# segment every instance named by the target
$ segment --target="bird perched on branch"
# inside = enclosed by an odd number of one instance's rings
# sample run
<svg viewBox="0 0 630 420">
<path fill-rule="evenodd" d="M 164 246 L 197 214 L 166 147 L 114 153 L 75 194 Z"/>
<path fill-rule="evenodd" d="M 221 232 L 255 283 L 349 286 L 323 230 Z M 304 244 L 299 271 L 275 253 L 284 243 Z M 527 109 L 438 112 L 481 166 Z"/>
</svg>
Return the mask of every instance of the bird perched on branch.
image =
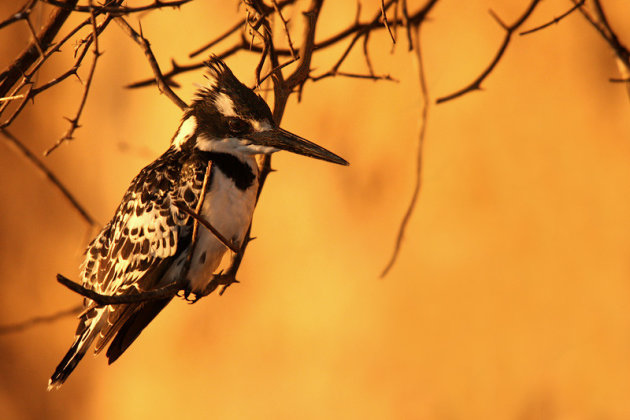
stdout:
<svg viewBox="0 0 630 420">
<path fill-rule="evenodd" d="M 280 128 L 275 124 L 268 106 L 260 97 L 239 81 L 222 61 L 213 57 L 208 62 L 208 85 L 199 89 L 191 106 L 185 110 L 182 121 L 167 151 L 141 171 L 133 180 L 111 220 L 88 246 L 80 275 L 83 286 L 100 294 L 116 296 L 129 295 L 162 287 L 178 281 L 183 285 L 186 297 L 191 293 L 203 295 L 231 242 L 239 249 L 248 230 L 256 203 L 260 174 L 255 155 L 272 153 L 283 150 L 343 165 L 348 164 L 344 159 L 317 145 Z M 129 304 L 101 305 L 86 297 L 73 344 L 50 378 L 48 390 L 61 386 L 94 342 L 96 354 L 110 343 L 106 354 L 110 364 L 120 357 L 141 332 L 171 300 L 171 297 Z M 207 220 L 217 233 L 196 225 L 190 209 L 199 211 L 197 218 Z"/>
</svg>

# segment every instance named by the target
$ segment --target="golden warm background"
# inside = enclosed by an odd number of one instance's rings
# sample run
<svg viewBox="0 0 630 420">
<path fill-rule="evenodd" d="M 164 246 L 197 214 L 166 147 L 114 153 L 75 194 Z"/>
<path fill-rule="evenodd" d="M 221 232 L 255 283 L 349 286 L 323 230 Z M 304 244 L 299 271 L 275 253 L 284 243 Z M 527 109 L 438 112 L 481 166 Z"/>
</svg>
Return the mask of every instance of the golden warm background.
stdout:
<svg viewBox="0 0 630 420">
<path fill-rule="evenodd" d="M 253 234 L 259 238 L 249 247 L 236 284 L 224 296 L 212 295 L 191 306 L 179 300 L 167 307 L 118 363 L 107 367 L 106 358 L 87 356 L 60 392 L 46 393 L 47 379 L 71 343 L 76 321 L 70 318 L 0 337 L 0 419 L 133 419 L 205 418 L 228 419 L 630 419 L 630 101 L 624 87 L 607 82 L 618 74 L 611 50 L 577 12 L 558 25 L 525 37 L 515 36 L 503 60 L 484 84 L 484 90 L 430 109 L 423 169 L 423 188 L 396 267 L 384 281 L 377 277 L 390 255 L 399 222 L 411 195 L 421 100 L 416 71 L 402 36 L 394 54 L 385 30 L 371 38 L 375 71 L 394 75 L 399 84 L 339 78 L 306 84 L 302 104 L 291 99 L 282 125 L 335 151 L 352 163 L 346 168 L 279 152 L 255 215 Z M 142 51 L 113 23 L 101 40 L 102 55 L 77 137 L 44 161 L 103 225 L 111 216 L 131 178 L 168 146 L 181 112 L 154 88 L 129 91 L 122 86 L 151 74 Z M 0 318 L 2 325 L 72 307 L 80 299 L 54 281 L 58 271 L 76 279 L 88 226 L 52 186 L 4 141 L 0 146 Z M 529 1 L 442 1 L 437 5 L 423 29 L 422 42 L 431 101 L 469 83 L 487 65 L 504 34 L 487 12 L 490 7 L 507 22 L 515 21 Z M 172 57 L 184 64 L 188 53 L 231 25 L 239 13 L 234 3 L 215 0 L 142 15 L 142 27 L 164 69 Z M 61 136 L 80 101 L 81 85 L 74 78 L 38 97 L 11 129 L 34 152 L 41 153 Z M 327 1 L 322 12 L 317 38 L 321 40 L 353 22 L 355 1 Z M 22 22 L 0 31 L 0 67 L 4 68 L 29 40 L 28 28 Z M 630 8 L 621 0 L 603 1 L 622 42 L 630 43 Z M 544 1 L 525 27 L 544 23 L 571 7 L 568 1 Z M 237 75 L 250 85 L 257 56 L 245 52 L 227 60 Z M 202 75 L 199 71 L 180 78 L 179 95 L 189 101 Z M 68 67 L 70 47 L 65 54 L 44 70 L 39 81 L 47 81 Z M 313 65 L 322 71 L 332 65 L 344 47 L 318 54 Z M 346 63 L 346 71 L 365 72 L 359 52 Z M 363 19 L 371 18 L 381 2 L 363 1 Z M 17 10 L 17 2 L 3 0 L 0 8 L 2 19 Z M 422 2 L 410 1 L 412 11 Z M 299 22 L 298 10 L 289 15 Z"/>
</svg>

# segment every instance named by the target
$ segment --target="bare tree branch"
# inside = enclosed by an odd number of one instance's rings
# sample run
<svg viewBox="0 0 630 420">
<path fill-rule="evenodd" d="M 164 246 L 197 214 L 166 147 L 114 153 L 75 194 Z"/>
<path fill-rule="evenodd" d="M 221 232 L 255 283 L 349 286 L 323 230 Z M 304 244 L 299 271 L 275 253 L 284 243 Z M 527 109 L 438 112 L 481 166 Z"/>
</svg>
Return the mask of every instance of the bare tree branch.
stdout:
<svg viewBox="0 0 630 420">
<path fill-rule="evenodd" d="M 75 74 L 87 52 L 88 42 L 91 42 L 91 36 L 82 42 L 84 48 L 77 59 L 74 66 L 62 75 L 50 82 L 33 89 L 31 79 L 46 61 L 49 58 L 55 53 L 83 27 L 90 24 L 91 20 L 88 18 L 73 29 L 64 37 L 49 48 L 44 57 L 31 67 L 31 71 L 25 74 L 22 78 L 21 82 L 15 86 L 13 93 L 17 92 L 28 85 L 32 88 L 29 94 L 24 96 L 24 102 L 35 97 L 38 94 L 64 80 L 71 74 Z M 16 110 L 8 120 L 11 121 L 20 113 Z M 7 127 L 10 123 L 5 122 L 0 125 L 0 128 Z M 0 116 L 4 111 L 5 107 L 0 107 Z"/>
<path fill-rule="evenodd" d="M 201 215 L 200 217 L 199 208 L 194 211 L 185 204 L 181 202 L 174 202 L 174 205 L 179 209 L 193 218 L 197 222 L 203 226 L 209 231 L 225 246 L 233 252 L 239 252 L 239 248 L 234 244 L 226 238 L 204 218 Z M 200 204 L 204 201 L 200 199 Z"/>
<path fill-rule="evenodd" d="M 376 30 L 381 30 L 386 28 L 380 22 L 380 12 L 376 18 L 367 23 L 363 23 L 356 21 L 344 29 L 320 42 L 314 44 L 312 47 L 314 51 L 328 48 L 346 40 L 359 32 L 366 33 Z M 403 0 L 403 18 L 400 20 L 389 21 L 391 25 L 403 25 L 407 26 L 407 22 L 414 25 L 424 20 L 426 16 L 439 0 L 430 0 L 420 9 L 409 16 L 406 6 L 406 1 Z M 256 45 L 250 45 L 249 41 L 242 35 L 239 41 L 221 52 L 214 54 L 219 58 L 224 59 L 230 57 L 240 51 L 255 53 L 263 53 L 263 47 Z M 172 80 L 175 76 L 202 68 L 205 60 L 185 65 L 173 65 L 172 69 L 164 73 L 164 78 L 171 85 L 175 84 Z M 155 84 L 155 78 L 147 78 L 127 85 L 128 88 L 138 88 Z M 275 54 L 278 56 L 291 56 L 289 49 L 275 48 Z M 230 34 L 234 33 L 241 27 L 245 25 L 246 21 L 242 20 L 239 24 L 229 30 Z M 224 33 L 220 38 L 212 41 L 209 45 L 213 46 L 221 40 L 226 38 L 228 34 Z M 293 0 L 277 3 L 281 9 L 284 5 L 292 2 Z M 197 55 L 207 48 L 205 48 L 194 51 L 194 55 Z M 388 9 L 395 0 L 391 0 L 385 5 Z M 313 77 L 316 80 L 323 78 L 322 75 Z"/>
<path fill-rule="evenodd" d="M 297 61 L 297 58 L 293 44 L 288 27 L 288 22 L 286 21 L 276 0 L 272 0 L 272 3 L 275 10 L 282 23 L 287 39 L 292 58 Z"/>
<path fill-rule="evenodd" d="M 2 133 L 9 143 L 16 147 L 18 151 L 30 161 L 51 183 L 55 188 L 59 190 L 66 199 L 89 224 L 93 226 L 99 226 L 96 221 L 57 177 L 20 141 L 6 129 L 1 129 Z"/>
<path fill-rule="evenodd" d="M 495 17 L 506 32 L 502 43 L 490 64 L 482 72 L 475 80 L 465 87 L 451 94 L 438 98 L 436 103 L 440 104 L 452 100 L 470 92 L 481 89 L 481 84 L 494 69 L 501 59 L 507 48 L 515 31 L 524 23 L 534 10 L 541 0 L 533 0 L 525 11 L 514 24 L 508 26 L 501 22 L 495 14 L 491 10 L 491 14 Z"/>
<path fill-rule="evenodd" d="M 149 41 L 140 33 L 136 32 L 127 22 L 123 17 L 117 17 L 116 21 L 123 29 L 143 50 L 150 64 L 155 76 L 155 80 L 161 93 L 165 94 L 166 96 L 182 110 L 187 109 L 187 104 L 174 92 L 166 81 L 160 69 L 156 59 L 151 49 Z"/>
<path fill-rule="evenodd" d="M 125 304 L 138 303 L 153 300 L 157 300 L 176 296 L 179 291 L 184 289 L 183 285 L 181 281 L 177 281 L 163 287 L 151 290 L 129 294 L 113 295 L 107 295 L 96 292 L 74 282 L 60 274 L 57 274 L 57 281 L 71 290 L 94 301 L 98 306 Z"/>
<path fill-rule="evenodd" d="M 396 39 L 389 24 L 386 12 L 384 0 L 381 0 L 381 10 L 383 22 L 392 40 L 393 45 L 394 44 L 396 43 Z M 394 2 L 397 7 L 398 1 L 399 0 L 394 0 L 396 1 Z"/>
<path fill-rule="evenodd" d="M 415 42 L 413 43 L 414 57 L 417 65 L 419 84 L 421 89 L 422 99 L 422 106 L 420 112 L 420 124 L 417 147 L 416 162 L 415 183 L 411 199 L 400 224 L 393 252 L 388 262 L 380 275 L 381 279 L 387 275 L 395 263 L 399 254 L 408 223 L 415 209 L 422 183 L 422 167 L 424 143 L 430 105 L 428 89 L 426 80 L 421 51 L 420 35 L 421 25 L 417 25 L 413 27 L 415 32 Z"/>
<path fill-rule="evenodd" d="M 578 6 L 578 9 L 582 15 L 600 34 L 613 50 L 617 57 L 618 68 L 623 78 L 611 79 L 611 81 L 622 82 L 626 79 L 630 79 L 630 51 L 621 42 L 615 31 L 612 28 L 610 24 L 599 0 L 593 0 L 593 2 L 597 17 L 593 17 L 589 11 L 582 6 Z M 626 83 L 627 94 L 630 98 L 630 83 Z M 571 0 L 577 6 L 580 2 L 577 0 Z"/>
<path fill-rule="evenodd" d="M 245 19 L 240 20 L 226 31 L 220 35 L 216 38 L 190 53 L 189 54 L 189 58 L 193 58 L 216 45 L 238 31 L 241 28 L 245 25 Z"/>
<path fill-rule="evenodd" d="M 41 30 L 39 34 L 13 63 L 4 71 L 0 75 L 0 97 L 6 96 L 10 89 L 37 59 L 40 55 L 38 45 L 43 49 L 47 50 L 50 46 L 54 38 L 61 28 L 61 27 L 72 11 L 60 8 L 56 10 L 47 25 Z M 78 0 L 67 0 L 62 2 L 68 6 L 74 7 Z"/>
<path fill-rule="evenodd" d="M 10 324 L 0 325 L 0 335 L 4 335 L 12 333 L 21 332 L 40 324 L 51 323 L 69 316 L 77 315 L 83 310 L 83 305 L 78 305 L 71 308 L 62 310 L 49 315 L 41 316 L 36 316 L 21 322 Z"/>
<path fill-rule="evenodd" d="M 20 10 L 4 21 L 0 22 L 0 29 L 11 24 L 27 18 L 31 12 L 32 9 L 38 0 L 28 0 L 20 9 Z"/>
<path fill-rule="evenodd" d="M 90 13 L 90 18 L 93 30 L 91 38 L 94 46 L 93 52 L 94 56 L 91 66 L 89 70 L 80 104 L 74 118 L 68 118 L 70 126 L 61 139 L 58 140 L 54 145 L 44 152 L 44 156 L 48 156 L 53 151 L 66 141 L 73 139 L 73 134 L 76 129 L 80 127 L 79 120 L 84 109 L 92 82 L 98 59 L 102 53 L 99 51 L 98 34 L 98 29 L 94 13 Z M 84 49 L 87 50 L 87 45 Z"/>
<path fill-rule="evenodd" d="M 246 19 L 241 19 L 235 24 L 231 27 L 225 32 L 213 40 L 194 51 L 189 54 L 189 58 L 192 58 L 211 48 L 215 45 L 222 41 L 245 26 L 246 22 Z M 274 0 L 274 5 L 277 6 L 277 10 L 280 11 L 286 6 L 294 4 L 297 0 L 284 0 L 276 3 Z M 266 16 L 275 10 L 268 8 L 262 13 Z"/>
<path fill-rule="evenodd" d="M 171 7 L 173 8 L 177 8 L 193 0 L 176 0 L 172 1 L 154 0 L 154 2 L 148 5 L 137 7 L 127 7 L 119 5 L 109 6 L 96 6 L 92 5 L 86 6 L 71 6 L 60 0 L 39 0 L 41 1 L 73 12 L 96 13 L 108 13 L 114 16 L 120 16 L 145 11 Z"/>
<path fill-rule="evenodd" d="M 546 28 L 552 25 L 557 24 L 562 20 L 581 7 L 585 2 L 585 0 L 581 0 L 572 7 L 563 14 L 544 24 L 522 32 L 519 32 L 521 36 L 533 33 Z"/>
</svg>

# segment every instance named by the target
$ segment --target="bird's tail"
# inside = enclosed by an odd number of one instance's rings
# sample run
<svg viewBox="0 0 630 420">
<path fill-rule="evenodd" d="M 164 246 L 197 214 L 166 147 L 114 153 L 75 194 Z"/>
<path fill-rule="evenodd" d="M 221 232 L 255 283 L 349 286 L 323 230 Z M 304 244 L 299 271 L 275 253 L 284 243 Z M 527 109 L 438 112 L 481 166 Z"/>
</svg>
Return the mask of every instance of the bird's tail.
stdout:
<svg viewBox="0 0 630 420">
<path fill-rule="evenodd" d="M 106 317 L 107 307 L 100 307 L 98 308 L 92 308 L 82 315 L 77 330 L 74 342 L 69 350 L 56 368 L 48 383 L 48 391 L 59 388 L 73 371 L 81 360 L 93 341 L 98 335 L 102 327 Z"/>
</svg>

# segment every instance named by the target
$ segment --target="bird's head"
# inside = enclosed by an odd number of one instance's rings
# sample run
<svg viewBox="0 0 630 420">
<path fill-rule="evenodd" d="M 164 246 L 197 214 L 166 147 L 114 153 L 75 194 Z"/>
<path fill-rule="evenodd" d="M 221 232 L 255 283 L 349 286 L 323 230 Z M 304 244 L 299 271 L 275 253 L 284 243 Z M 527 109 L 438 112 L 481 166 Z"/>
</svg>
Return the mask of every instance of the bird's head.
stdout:
<svg viewBox="0 0 630 420">
<path fill-rule="evenodd" d="M 349 165 L 344 159 L 316 144 L 280 128 L 274 123 L 270 109 L 262 98 L 238 80 L 222 60 L 212 56 L 206 63 L 208 70 L 208 84 L 197 91 L 196 97 L 186 113 L 178 131 L 173 139 L 173 143 L 177 148 L 188 142 L 194 142 L 193 147 L 203 151 L 237 154 L 267 154 L 283 150 L 343 165 Z"/>
</svg>

